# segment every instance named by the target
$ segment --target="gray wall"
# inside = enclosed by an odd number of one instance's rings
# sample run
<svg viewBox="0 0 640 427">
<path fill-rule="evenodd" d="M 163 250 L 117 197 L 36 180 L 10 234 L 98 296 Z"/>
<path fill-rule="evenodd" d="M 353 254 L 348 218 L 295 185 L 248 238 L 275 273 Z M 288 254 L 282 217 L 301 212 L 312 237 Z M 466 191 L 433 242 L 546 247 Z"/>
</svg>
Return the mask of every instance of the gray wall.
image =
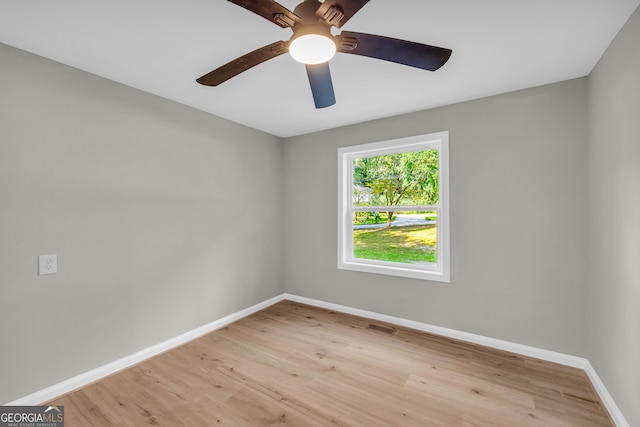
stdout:
<svg viewBox="0 0 640 427">
<path fill-rule="evenodd" d="M 631 426 L 640 426 L 640 319 L 640 50 L 638 46 L 640 39 L 640 9 L 638 9 L 623 28 L 589 77 L 589 112 L 590 188 L 592 219 L 590 232 L 592 237 L 593 295 L 589 312 L 590 348 L 589 358 Z"/>
<path fill-rule="evenodd" d="M 282 293 L 281 209 L 282 205 L 282 145 L 280 139 L 0 44 L 0 403 L 4 403 L 102 365 Z M 58 253 L 59 274 L 37 276 L 37 255 Z M 260 217 L 256 217 L 255 207 L 260 206 Z"/>
<path fill-rule="evenodd" d="M 285 290 L 290 293 L 580 356 L 586 356 L 586 322 L 588 247 L 587 136 L 587 79 L 583 78 L 507 94 L 293 138 L 285 139 Z M 337 215 L 337 147 L 433 132 L 450 130 L 451 283 L 447 284 L 346 271 L 337 269 Z"/>
</svg>

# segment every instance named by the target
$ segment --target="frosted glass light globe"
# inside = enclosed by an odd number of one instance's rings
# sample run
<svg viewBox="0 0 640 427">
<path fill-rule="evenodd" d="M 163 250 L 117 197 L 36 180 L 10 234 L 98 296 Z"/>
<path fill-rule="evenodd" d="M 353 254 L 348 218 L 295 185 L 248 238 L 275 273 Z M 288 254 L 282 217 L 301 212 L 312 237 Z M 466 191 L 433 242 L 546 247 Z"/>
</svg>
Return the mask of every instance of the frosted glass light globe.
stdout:
<svg viewBox="0 0 640 427">
<path fill-rule="evenodd" d="M 320 64 L 328 61 L 336 54 L 336 45 L 333 40 L 323 35 L 309 34 L 295 38 L 289 45 L 289 52 L 296 61 L 306 64 Z"/>
</svg>

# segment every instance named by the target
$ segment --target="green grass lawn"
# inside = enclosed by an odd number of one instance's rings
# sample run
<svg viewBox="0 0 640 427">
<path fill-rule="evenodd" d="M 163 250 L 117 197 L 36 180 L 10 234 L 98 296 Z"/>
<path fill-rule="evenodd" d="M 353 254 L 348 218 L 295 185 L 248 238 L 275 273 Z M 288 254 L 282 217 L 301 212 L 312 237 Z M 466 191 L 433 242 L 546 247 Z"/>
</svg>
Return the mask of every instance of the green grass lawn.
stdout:
<svg viewBox="0 0 640 427">
<path fill-rule="evenodd" d="M 356 258 L 405 263 L 437 263 L 436 246 L 436 224 L 428 225 L 419 225 L 387 228 L 354 230 L 354 257 Z"/>
</svg>

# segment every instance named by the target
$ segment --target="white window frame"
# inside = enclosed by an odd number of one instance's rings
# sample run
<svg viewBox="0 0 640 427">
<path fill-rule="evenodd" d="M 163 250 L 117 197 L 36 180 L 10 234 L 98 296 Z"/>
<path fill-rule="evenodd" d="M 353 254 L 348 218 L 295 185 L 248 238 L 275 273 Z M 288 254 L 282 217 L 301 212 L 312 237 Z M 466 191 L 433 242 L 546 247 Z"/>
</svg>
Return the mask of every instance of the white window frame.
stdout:
<svg viewBox="0 0 640 427">
<path fill-rule="evenodd" d="M 449 197 L 449 131 L 435 133 L 345 147 L 338 149 L 338 268 L 340 269 L 421 279 L 448 283 L 450 279 Z M 437 264 L 410 264 L 364 259 L 353 257 L 353 228 L 352 221 L 354 210 L 363 211 L 380 211 L 382 207 L 353 207 L 352 201 L 353 175 L 353 160 L 360 158 L 414 151 L 421 151 L 428 149 L 439 149 L 439 200 L 437 205 L 419 206 L 394 206 L 394 212 L 424 210 L 437 211 Z"/>
</svg>

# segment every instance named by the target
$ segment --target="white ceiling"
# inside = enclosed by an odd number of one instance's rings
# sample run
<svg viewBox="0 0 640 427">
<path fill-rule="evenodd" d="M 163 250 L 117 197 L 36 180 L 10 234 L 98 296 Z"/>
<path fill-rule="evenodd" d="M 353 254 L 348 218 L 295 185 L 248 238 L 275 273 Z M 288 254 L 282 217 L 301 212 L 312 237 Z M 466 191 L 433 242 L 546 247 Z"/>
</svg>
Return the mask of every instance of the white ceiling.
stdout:
<svg viewBox="0 0 640 427">
<path fill-rule="evenodd" d="M 237 57 L 277 40 L 288 40 L 292 33 L 232 3 L 222 0 L 0 0 L 0 42 L 43 56 L 80 69 L 282 137 L 307 133 L 588 75 L 617 33 L 639 4 L 637 0 L 372 0 L 342 28 L 346 30 L 389 36 L 452 49 L 454 53 L 448 63 L 435 73 L 356 55 L 337 54 L 330 63 L 337 102 L 334 106 L 320 110 L 315 109 L 303 65 L 284 55 L 266 62 L 216 87 L 198 85 L 194 79 Z M 293 10 L 299 0 L 281 0 L 281 4 Z"/>
</svg>

